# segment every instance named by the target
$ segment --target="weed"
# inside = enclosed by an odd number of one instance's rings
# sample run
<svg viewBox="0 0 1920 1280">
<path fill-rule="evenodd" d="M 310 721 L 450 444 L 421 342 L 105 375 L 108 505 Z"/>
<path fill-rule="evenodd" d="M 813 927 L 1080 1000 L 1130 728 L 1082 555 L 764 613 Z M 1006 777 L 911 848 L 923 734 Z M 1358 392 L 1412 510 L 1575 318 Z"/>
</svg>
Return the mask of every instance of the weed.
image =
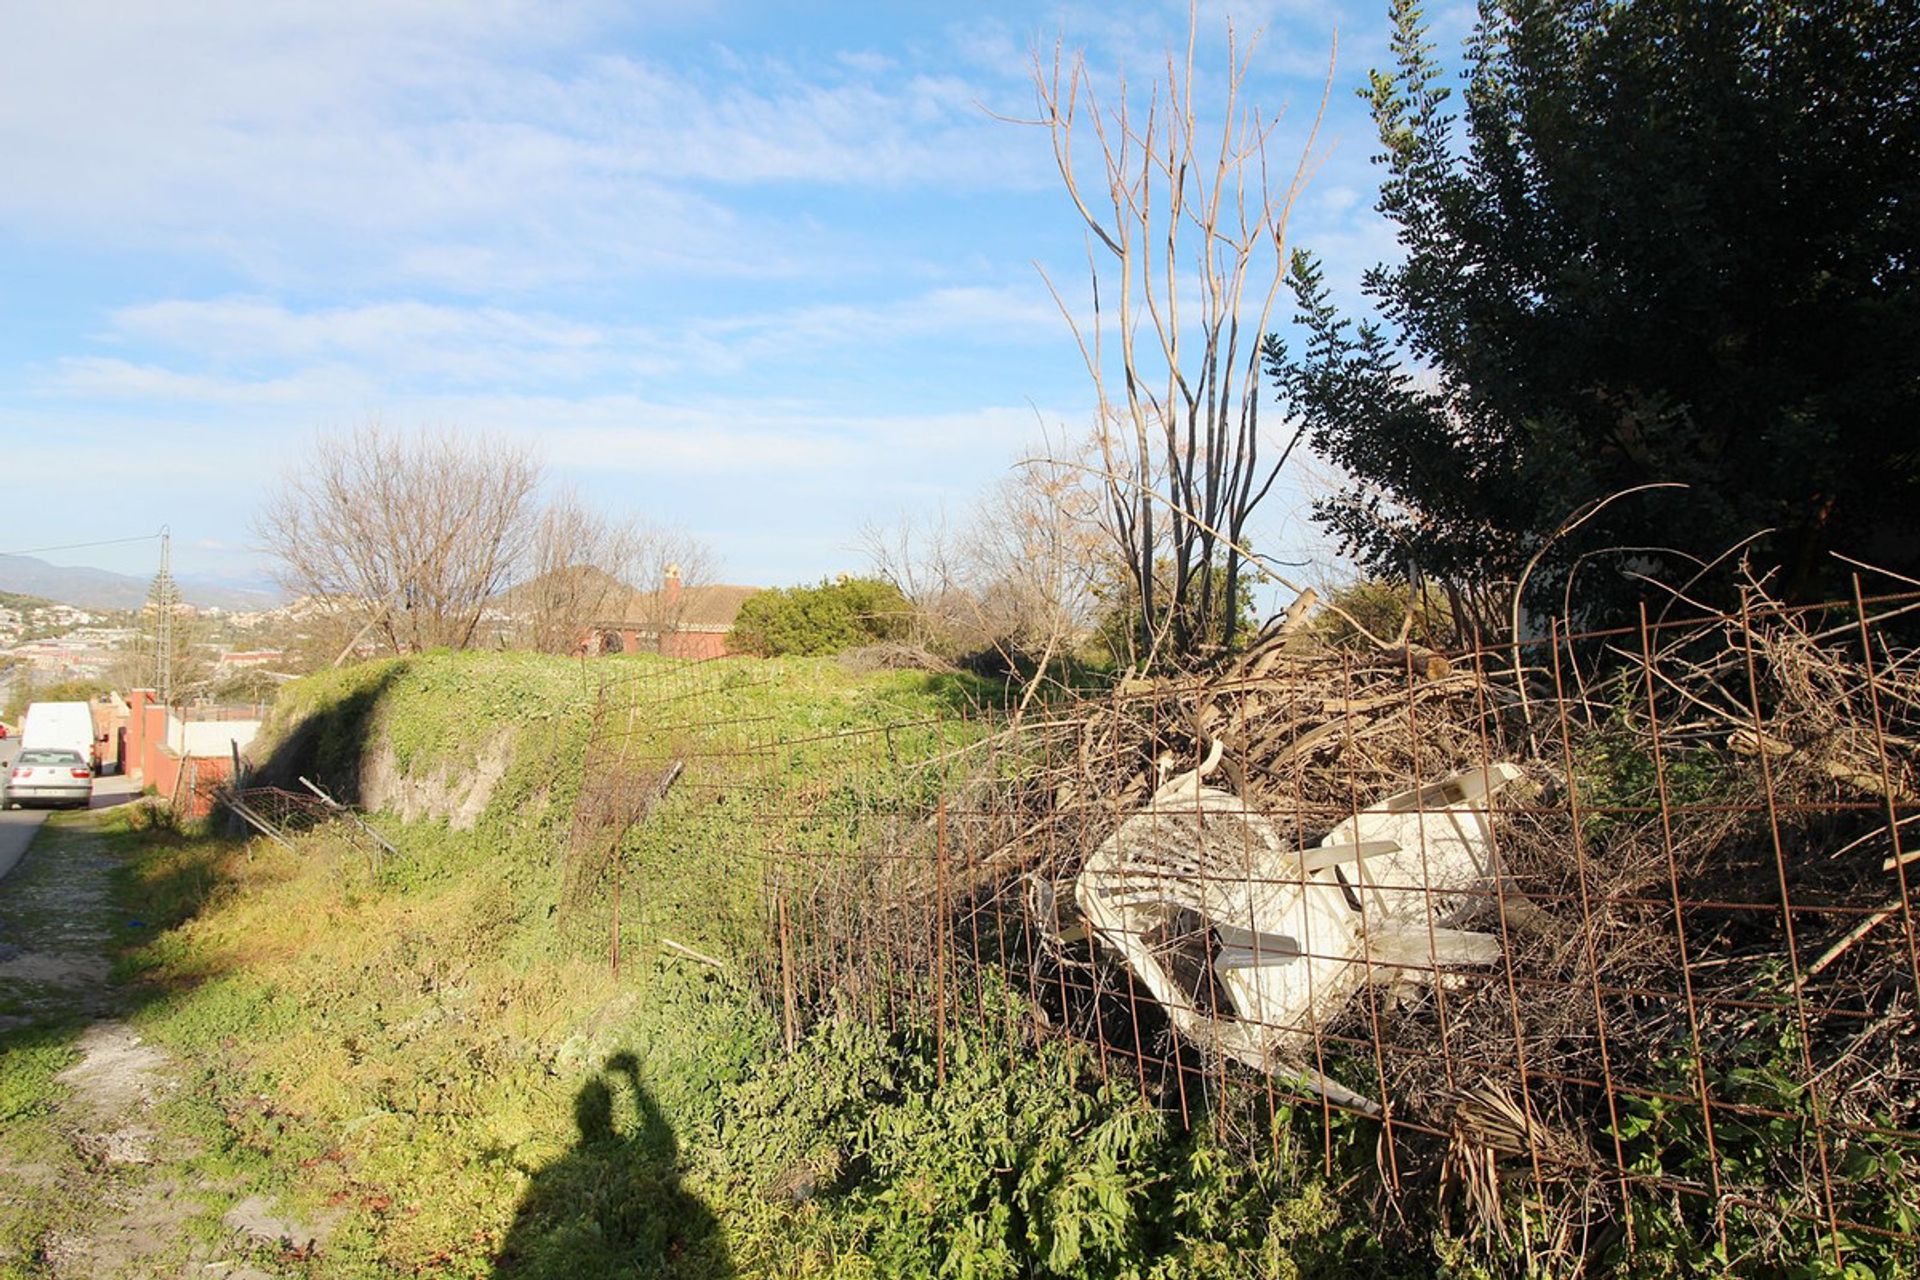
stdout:
<svg viewBox="0 0 1920 1280">
<path fill-rule="evenodd" d="M 328 1275 L 661 1275 L 1187 1277 L 1419 1274 L 1429 1262 L 1390 1253 L 1371 1220 L 1337 1188 L 1373 1160 L 1370 1125 L 1343 1126 L 1329 1168 L 1305 1112 L 1228 1141 L 1172 1115 L 1073 1041 L 1032 1037 L 1024 1001 L 982 974 L 980 1019 L 947 1028 L 880 1026 L 824 1011 L 785 1052 L 779 1008 L 751 981 L 767 907 L 760 871 L 771 847 L 859 847 L 872 813 L 929 807 L 942 788 L 938 770 L 904 767 L 946 754 L 977 730 L 949 714 L 971 683 L 909 671 L 860 679 L 823 660 L 726 667 L 702 678 L 700 751 L 688 750 L 685 707 L 664 696 L 632 725 L 633 753 L 685 756 L 687 774 L 621 845 L 616 862 L 637 901 L 623 923 L 633 958 L 616 981 L 605 962 L 607 915 L 563 912 L 561 850 L 597 695 L 577 664 L 520 655 L 430 655 L 324 675 L 289 688 L 269 728 L 273 768 L 325 775 L 336 794 L 353 795 L 357 764 L 383 744 L 411 777 L 461 768 L 495 724 L 512 725 L 516 752 L 471 831 L 374 817 L 403 854 L 375 868 L 324 829 L 298 836 L 290 850 L 205 839 L 154 839 L 125 883 L 153 926 L 122 967 L 152 995 L 137 1023 L 196 1069 L 168 1115 L 197 1139 L 206 1176 L 271 1186 L 305 1212 L 337 1216 L 324 1264 Z M 596 677 L 672 681 L 674 669 L 638 656 L 595 665 Z M 660 935 L 720 956 L 725 972 L 659 955 Z M 1008 1060 L 1009 1032 L 1028 1038 Z"/>
</svg>

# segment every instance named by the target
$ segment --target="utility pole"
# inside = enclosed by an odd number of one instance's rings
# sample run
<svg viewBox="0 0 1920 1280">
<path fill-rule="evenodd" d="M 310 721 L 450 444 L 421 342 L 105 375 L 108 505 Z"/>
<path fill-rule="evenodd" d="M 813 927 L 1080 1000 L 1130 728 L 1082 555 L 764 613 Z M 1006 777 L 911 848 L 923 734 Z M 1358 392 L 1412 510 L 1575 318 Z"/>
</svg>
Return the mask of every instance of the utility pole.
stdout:
<svg viewBox="0 0 1920 1280">
<path fill-rule="evenodd" d="M 163 706 L 171 706 L 174 613 L 178 599 L 178 591 L 170 572 L 170 531 L 164 525 L 160 531 L 161 547 L 160 567 L 151 594 L 156 613 L 155 685 Z"/>
</svg>

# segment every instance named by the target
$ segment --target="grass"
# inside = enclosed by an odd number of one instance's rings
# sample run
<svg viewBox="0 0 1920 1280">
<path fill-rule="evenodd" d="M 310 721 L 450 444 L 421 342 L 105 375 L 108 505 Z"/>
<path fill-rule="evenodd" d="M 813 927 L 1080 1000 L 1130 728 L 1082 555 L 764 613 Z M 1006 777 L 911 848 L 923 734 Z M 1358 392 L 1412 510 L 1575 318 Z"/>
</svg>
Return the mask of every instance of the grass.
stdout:
<svg viewBox="0 0 1920 1280">
<path fill-rule="evenodd" d="M 6 1211 L 0 1214 L 0 1276 L 16 1274 L 14 1260 L 32 1255 L 41 1239 L 63 1218 L 63 1199 L 58 1190 L 58 1173 L 69 1152 L 54 1123 L 56 1103 L 67 1092 L 54 1078 L 76 1060 L 70 1024 L 53 1023 L 0 1033 L 0 1135 L 0 1173 L 9 1185 L 0 1198 Z"/>
<path fill-rule="evenodd" d="M 315 1254 L 261 1259 L 321 1276 L 877 1276 L 1242 1277 L 1479 1275 L 1477 1255 L 1459 1242 L 1382 1230 L 1372 1203 L 1373 1127 L 1343 1123 L 1323 1149 L 1317 1115 L 1236 1110 L 1231 1142 L 1181 1124 L 1080 1044 L 1032 1034 L 1031 1011 L 990 973 L 979 990 L 980 1016 L 949 1025 L 937 1054 L 933 1028 L 900 1019 L 819 1018 L 787 1054 L 779 1008 L 753 977 L 764 906 L 757 869 L 772 846 L 857 840 L 863 812 L 932 803 L 941 771 L 922 767 L 980 728 L 955 713 L 994 690 L 968 681 L 903 672 L 856 679 L 828 660 L 719 664 L 687 670 L 634 657 L 582 665 L 518 654 L 433 655 L 328 673 L 287 689 L 267 732 L 274 767 L 351 795 L 366 761 L 388 750 L 407 779 L 459 778 L 504 725 L 512 756 L 471 829 L 373 816 L 401 856 L 374 858 L 337 824 L 281 845 L 131 828 L 116 838 L 139 848 L 117 882 L 123 952 L 115 971 L 136 1028 L 183 1063 L 183 1084 L 161 1115 L 184 1149 L 179 1175 L 215 1190 L 186 1229 L 209 1236 L 242 1188 L 325 1232 Z M 610 972 L 604 889 L 568 862 L 580 760 L 613 740 L 635 761 L 683 760 L 686 775 L 612 856 L 630 887 L 622 974 Z M 0 1078 L 0 1111 L 57 1143 L 50 1110 L 70 1031 L 56 1028 L 8 1053 Z M 722 959 L 722 970 L 678 959 L 657 945 L 663 933 Z M 630 720 L 621 693 L 636 686 L 648 695 Z"/>
<path fill-rule="evenodd" d="M 181 1085 L 158 1113 L 177 1149 L 167 1176 L 194 1190 L 174 1255 L 216 1249 L 278 1270 L 328 1276 L 1188 1277 L 1463 1276 L 1522 1273 L 1524 1266 L 1425 1227 L 1385 1225 L 1375 1203 L 1374 1126 L 1344 1121 L 1323 1135 L 1316 1110 L 1276 1117 L 1232 1093 L 1196 1101 L 1228 1110 L 1230 1141 L 1203 1124 L 1190 1131 L 1082 1044 L 1033 1033 L 1032 1011 L 992 972 L 979 987 L 979 1014 L 935 1032 L 910 1018 L 819 1017 L 787 1053 L 779 1004 L 755 978 L 766 906 L 757 869 L 775 846 L 835 848 L 862 838 L 863 813 L 930 805 L 944 781 L 933 761 L 982 727 L 956 713 L 995 692 L 974 682 L 907 672 L 859 678 L 819 659 L 677 668 L 638 657 L 581 664 L 507 654 L 428 655 L 324 674 L 287 689 L 264 743 L 283 779 L 306 775 L 347 796 L 384 751 L 409 784 L 463 778 L 503 732 L 510 755 L 472 827 L 372 815 L 400 856 L 374 856 L 337 824 L 281 845 L 154 828 L 135 810 L 48 828 L 54 847 L 116 877 L 88 946 L 117 945 L 115 1007 L 180 1064 Z M 42 1191 L 14 1192 L 0 1234 L 0 1276 L 73 1219 L 57 1192 L 78 1174 L 57 1112 L 78 1024 L 28 991 L 1 991 L 37 1019 L 0 1044 L 0 1153 L 57 1171 Z M 682 781 L 608 856 L 628 887 L 622 973 L 610 972 L 606 880 L 583 875 L 570 837 L 583 759 L 608 750 L 643 764 L 682 760 Z M 222 1217 L 244 1195 L 262 1197 L 321 1237 L 315 1250 L 234 1241 Z M 1674 1239 L 1635 1263 L 1638 1274 L 1722 1274 L 1676 1220 Z M 718 956 L 721 969 L 679 959 L 658 944 L 664 935 Z M 56 921 L 7 919 L 1 925 L 58 934 Z M 1691 1137 L 1662 1137 L 1677 1159 Z"/>
<path fill-rule="evenodd" d="M 108 954 L 150 936 L 150 923 L 127 909 L 140 898 L 123 897 L 128 869 L 140 854 L 153 852 L 152 833 L 134 829 L 121 814 L 75 814 L 50 819 L 0 894 L 0 935 L 31 960 L 0 981 L 6 992 L 6 1030 L 0 1032 L 0 1182 L 0 1277 L 38 1276 L 83 1268 L 105 1276 L 136 1265 L 150 1274 L 185 1263 L 196 1244 L 205 1252 L 225 1235 L 219 1220 L 233 1198 L 223 1193 L 243 1180 L 238 1169 L 219 1177 L 214 1166 L 189 1155 L 190 1183 L 172 1181 L 153 1166 L 114 1163 L 98 1144 L 126 1121 L 93 1114 L 93 1101 L 62 1073 L 81 1063 L 84 1033 L 110 1023 L 130 1008 L 129 992 L 109 982 Z M 135 1261 L 124 1242 L 93 1248 L 109 1224 L 164 1220 L 176 1237 Z"/>
</svg>

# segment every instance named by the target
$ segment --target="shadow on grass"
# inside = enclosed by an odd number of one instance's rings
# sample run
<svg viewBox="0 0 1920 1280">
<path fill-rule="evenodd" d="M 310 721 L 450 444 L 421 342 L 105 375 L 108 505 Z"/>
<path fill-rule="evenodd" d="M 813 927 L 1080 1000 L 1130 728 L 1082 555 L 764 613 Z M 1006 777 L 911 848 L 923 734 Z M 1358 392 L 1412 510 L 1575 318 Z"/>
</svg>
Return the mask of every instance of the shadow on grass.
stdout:
<svg viewBox="0 0 1920 1280">
<path fill-rule="evenodd" d="M 368 745 L 374 738 L 374 717 L 388 688 L 404 673 L 409 663 L 403 659 L 386 661 L 369 680 L 309 713 L 279 734 L 266 757 L 252 761 L 251 785 L 275 787 L 302 794 L 301 776 L 312 778 L 343 803 L 354 805 L 361 803 L 362 763 Z"/>
<path fill-rule="evenodd" d="M 639 1061 L 629 1053 L 610 1058 L 605 1070 L 581 1088 L 574 1101 L 578 1136 L 574 1148 L 535 1175 L 497 1260 L 499 1277 L 681 1277 L 696 1280 L 734 1275 L 721 1227 L 708 1207 L 681 1186 L 677 1140 L 643 1082 Z"/>
</svg>

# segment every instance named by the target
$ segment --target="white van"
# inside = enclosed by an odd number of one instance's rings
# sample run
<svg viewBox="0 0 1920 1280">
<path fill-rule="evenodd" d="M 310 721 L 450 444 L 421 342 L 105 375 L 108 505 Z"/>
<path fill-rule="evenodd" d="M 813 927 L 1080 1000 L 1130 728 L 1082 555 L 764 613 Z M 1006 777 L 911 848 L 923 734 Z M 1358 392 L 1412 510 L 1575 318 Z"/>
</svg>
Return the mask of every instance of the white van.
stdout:
<svg viewBox="0 0 1920 1280">
<path fill-rule="evenodd" d="M 36 749 L 72 751 L 79 754 L 93 772 L 98 773 L 98 748 L 90 703 L 81 701 L 39 702 L 30 704 L 21 723 L 20 740 L 21 753 Z"/>
</svg>

